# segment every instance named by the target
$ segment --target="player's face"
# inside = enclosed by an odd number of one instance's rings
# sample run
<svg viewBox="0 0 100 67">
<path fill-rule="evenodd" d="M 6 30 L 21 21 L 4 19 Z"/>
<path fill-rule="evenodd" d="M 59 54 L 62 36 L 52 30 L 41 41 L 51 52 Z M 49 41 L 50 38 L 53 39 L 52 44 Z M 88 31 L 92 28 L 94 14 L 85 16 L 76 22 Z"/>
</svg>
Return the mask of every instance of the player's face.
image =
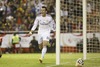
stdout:
<svg viewBox="0 0 100 67">
<path fill-rule="evenodd" d="M 42 16 L 45 16 L 47 12 L 45 8 L 42 8 L 41 11 Z"/>
</svg>

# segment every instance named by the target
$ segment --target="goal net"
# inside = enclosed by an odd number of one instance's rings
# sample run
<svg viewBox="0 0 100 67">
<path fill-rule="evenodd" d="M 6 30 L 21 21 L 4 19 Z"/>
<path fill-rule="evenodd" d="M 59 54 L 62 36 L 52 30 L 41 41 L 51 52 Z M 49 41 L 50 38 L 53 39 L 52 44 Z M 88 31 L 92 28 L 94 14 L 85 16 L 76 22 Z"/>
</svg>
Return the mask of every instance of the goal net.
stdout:
<svg viewBox="0 0 100 67">
<path fill-rule="evenodd" d="M 76 59 L 80 57 L 81 57 L 81 58 L 85 56 L 85 60 L 86 58 L 86 56 L 89 58 L 89 56 L 87 56 L 86 53 L 88 54 L 93 53 L 100 53 L 100 7 L 99 3 L 100 5 L 100 0 L 85 0 L 87 1 L 79 0 L 60 0 L 60 16 L 61 14 L 60 19 L 60 39 L 61 43 L 60 41 L 61 58 L 63 58 L 60 60 L 64 62 L 67 61 L 71 61 L 67 59 L 71 57 L 72 55 L 74 59 Z M 95 57 L 95 55 L 91 56 L 94 57 Z M 77 54 L 79 55 L 74 55 Z M 86 51 L 85 49 L 86 47 Z M 85 55 L 83 55 L 84 53 Z M 66 60 L 65 58 L 66 56 Z M 83 3 L 84 2 L 86 3 Z M 85 35 L 87 36 L 84 36 Z M 76 56 L 78 57 L 75 57 Z"/>
</svg>

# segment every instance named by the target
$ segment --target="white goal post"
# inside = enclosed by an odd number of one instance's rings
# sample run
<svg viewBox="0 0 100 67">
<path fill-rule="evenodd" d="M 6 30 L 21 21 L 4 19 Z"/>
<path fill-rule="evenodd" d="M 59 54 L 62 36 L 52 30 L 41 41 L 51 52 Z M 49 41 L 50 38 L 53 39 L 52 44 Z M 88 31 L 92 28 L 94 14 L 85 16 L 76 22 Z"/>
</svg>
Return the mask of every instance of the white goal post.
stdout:
<svg viewBox="0 0 100 67">
<path fill-rule="evenodd" d="M 56 0 L 56 65 L 59 65 L 60 63 L 60 0 Z"/>
<path fill-rule="evenodd" d="M 56 65 L 60 65 L 60 0 L 56 0 Z M 86 46 L 87 42 L 86 37 L 86 28 L 87 24 L 86 26 L 87 19 L 86 15 L 87 17 L 86 12 L 86 0 L 82 0 L 83 4 L 83 59 L 86 60 L 87 47 Z"/>
<path fill-rule="evenodd" d="M 87 39 L 86 41 L 87 37 L 86 39 L 86 32 L 87 34 L 86 30 L 87 24 L 86 25 L 87 19 L 87 12 L 86 5 L 87 7 L 86 2 L 86 0 L 82 0 L 83 2 L 83 59 L 86 60 L 87 48 Z"/>
</svg>

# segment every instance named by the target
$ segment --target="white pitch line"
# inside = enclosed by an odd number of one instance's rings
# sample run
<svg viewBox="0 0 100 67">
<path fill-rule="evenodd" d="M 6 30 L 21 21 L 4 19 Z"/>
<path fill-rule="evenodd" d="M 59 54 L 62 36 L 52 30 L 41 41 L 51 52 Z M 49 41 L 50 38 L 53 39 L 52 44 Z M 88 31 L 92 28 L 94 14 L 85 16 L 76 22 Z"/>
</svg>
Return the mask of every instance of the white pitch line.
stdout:
<svg viewBox="0 0 100 67">
<path fill-rule="evenodd" d="M 50 66 L 45 66 L 48 67 L 54 67 L 59 65 L 48 65 Z M 88 58 L 87 60 L 91 59 L 100 58 L 100 57 L 95 57 L 91 58 Z M 59 64 L 62 65 L 70 63 L 71 62 L 66 62 L 64 63 Z M 95 67 L 100 67 L 100 66 L 92 66 Z"/>
<path fill-rule="evenodd" d="M 59 65 L 48 65 L 50 66 L 45 66 L 48 67 L 54 67 Z M 71 62 L 66 62 L 64 63 L 59 64 L 62 65 L 70 63 Z"/>
<path fill-rule="evenodd" d="M 100 66 L 92 66 L 95 67 L 100 67 Z"/>
<path fill-rule="evenodd" d="M 91 59 L 95 59 L 100 58 L 100 57 L 90 57 L 92 58 L 87 58 L 88 60 Z"/>
</svg>

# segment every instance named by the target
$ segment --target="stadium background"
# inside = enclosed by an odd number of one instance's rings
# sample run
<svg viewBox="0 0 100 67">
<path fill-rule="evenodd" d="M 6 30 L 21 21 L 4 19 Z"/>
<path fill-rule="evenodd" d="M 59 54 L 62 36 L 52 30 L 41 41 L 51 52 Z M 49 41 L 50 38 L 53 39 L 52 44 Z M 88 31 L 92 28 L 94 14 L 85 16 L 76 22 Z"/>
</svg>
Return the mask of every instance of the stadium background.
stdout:
<svg viewBox="0 0 100 67">
<path fill-rule="evenodd" d="M 13 30 L 13 32 L 17 32 L 19 35 L 21 34 L 25 35 L 20 31 L 29 31 L 31 28 L 34 22 L 35 17 L 40 13 L 40 9 L 42 5 L 43 5 L 47 6 L 48 12 L 49 15 L 50 13 L 55 20 L 55 0 L 23 0 L 4 0 L 0 1 L 0 30 L 3 31 L 7 31 L 11 33 Z M 82 17 L 83 19 L 82 10 L 82 0 L 61 0 L 61 20 L 60 24 L 61 30 L 61 51 L 64 52 L 82 52 L 82 40 L 83 24 Z M 88 41 L 89 41 L 87 45 L 88 47 L 88 52 L 100 52 L 100 4 L 99 6 L 100 2 L 99 0 L 87 0 L 87 32 L 87 37 Z M 9 44 L 10 39 L 9 40 L 9 36 L 11 39 L 11 35 L 10 37 L 9 34 L 6 34 L 6 35 L 2 37 L 5 39 L 5 37 L 8 35 L 8 38 L 6 38 L 8 42 L 9 43 L 4 44 L 4 41 L 6 40 L 3 40 L 2 46 L 1 46 L 3 51 L 5 51 L 5 48 L 7 48 Z M 92 40 L 93 34 L 95 34 L 99 41 L 98 43 L 94 43 L 97 42 Z M 27 45 L 27 48 L 24 52 L 28 52 L 28 44 L 26 45 L 23 45 L 23 48 L 26 48 Z M 98 49 L 95 51 L 93 50 Z M 0 35 L 2 35 L 1 33 Z"/>
</svg>

